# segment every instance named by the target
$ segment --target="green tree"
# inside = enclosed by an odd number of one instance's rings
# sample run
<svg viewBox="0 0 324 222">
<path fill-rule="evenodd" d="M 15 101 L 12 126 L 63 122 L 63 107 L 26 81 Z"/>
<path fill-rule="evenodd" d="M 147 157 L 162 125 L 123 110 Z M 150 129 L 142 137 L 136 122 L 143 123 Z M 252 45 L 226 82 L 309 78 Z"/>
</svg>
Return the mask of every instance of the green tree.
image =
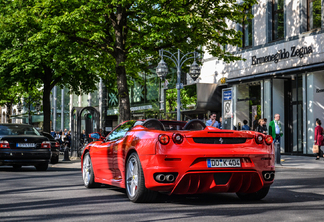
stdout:
<svg viewBox="0 0 324 222">
<path fill-rule="evenodd" d="M 256 3 L 256 0 L 246 0 L 239 4 L 234 0 L 206 0 L 200 1 L 174 0 L 70 0 L 39 0 L 37 5 L 33 9 L 34 13 L 46 17 L 46 23 L 43 27 L 43 33 L 53 33 L 59 36 L 64 36 L 88 49 L 93 49 L 98 58 L 103 57 L 112 62 L 105 65 L 116 74 L 119 99 L 119 112 L 121 121 L 130 119 L 130 107 L 127 76 L 133 75 L 150 64 L 157 64 L 158 57 L 157 53 L 159 49 L 173 50 L 179 48 L 186 52 L 194 50 L 203 45 L 206 50 L 214 56 L 227 62 L 242 59 L 223 50 L 223 45 L 242 45 L 241 33 L 229 27 L 225 21 L 241 22 L 244 15 L 243 10 Z"/>
<path fill-rule="evenodd" d="M 99 57 L 97 60 L 93 57 L 89 59 L 87 53 L 93 56 L 92 47 L 87 48 L 78 44 L 63 36 L 50 32 L 46 26 L 49 17 L 48 13 L 40 13 L 34 8 L 43 1 L 23 0 L 14 0 L 10 1 L 0 0 L 0 77 L 13 83 L 20 84 L 25 92 L 37 86 L 38 83 L 42 84 L 42 88 L 37 89 L 42 92 L 44 120 L 43 130 L 50 133 L 50 95 L 52 88 L 56 85 L 61 87 L 66 86 L 73 92 L 77 94 L 83 93 L 87 93 L 95 89 L 95 83 L 99 80 L 98 73 L 99 68 L 93 70 L 89 62 L 86 66 L 86 60 L 94 60 L 101 62 Z M 7 93 L 14 95 L 18 93 L 15 90 Z"/>
</svg>

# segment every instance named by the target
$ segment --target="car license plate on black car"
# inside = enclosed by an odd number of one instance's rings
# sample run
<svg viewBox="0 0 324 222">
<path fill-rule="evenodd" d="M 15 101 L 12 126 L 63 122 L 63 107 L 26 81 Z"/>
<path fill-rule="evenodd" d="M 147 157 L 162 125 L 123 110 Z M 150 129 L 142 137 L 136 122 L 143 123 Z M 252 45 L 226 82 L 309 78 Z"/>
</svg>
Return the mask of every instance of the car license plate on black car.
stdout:
<svg viewBox="0 0 324 222">
<path fill-rule="evenodd" d="M 238 158 L 236 159 L 207 159 L 207 167 L 210 168 L 214 168 L 220 167 L 218 168 L 227 167 L 241 167 L 240 159 Z"/>
<path fill-rule="evenodd" d="M 23 148 L 35 147 L 35 143 L 18 143 L 17 142 L 16 147 L 25 147 Z"/>
</svg>

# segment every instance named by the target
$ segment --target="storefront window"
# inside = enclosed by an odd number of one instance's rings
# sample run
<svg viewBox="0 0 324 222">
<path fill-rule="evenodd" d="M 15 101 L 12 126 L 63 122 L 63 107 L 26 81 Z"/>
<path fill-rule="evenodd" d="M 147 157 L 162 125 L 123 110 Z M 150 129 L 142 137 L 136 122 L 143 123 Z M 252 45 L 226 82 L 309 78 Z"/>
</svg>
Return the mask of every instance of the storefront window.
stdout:
<svg viewBox="0 0 324 222">
<path fill-rule="evenodd" d="M 252 131 L 257 125 L 258 121 L 261 117 L 261 86 L 260 82 L 251 82 L 249 83 L 243 84 L 239 84 L 237 87 L 237 92 L 236 111 L 235 109 L 236 117 L 236 121 L 235 125 L 239 131 L 240 129 L 241 131 L 243 124 L 244 119 L 248 122 L 247 124 L 250 128 Z"/>
<path fill-rule="evenodd" d="M 307 0 L 307 30 L 309 31 L 313 29 L 320 28 L 321 28 L 321 0 Z"/>
<path fill-rule="evenodd" d="M 284 38 L 284 0 L 272 0 L 272 39 L 275 40 Z"/>
<path fill-rule="evenodd" d="M 99 105 L 99 92 L 100 91 L 96 90 L 95 91 L 91 93 L 91 106 L 94 107 L 98 107 Z M 97 85 L 97 89 L 99 89 L 99 83 L 95 84 Z"/>
<path fill-rule="evenodd" d="M 78 96 L 75 94 L 73 94 L 73 100 L 72 98 L 73 102 L 72 100 L 73 104 L 73 107 L 79 107 L 78 102 Z"/>
</svg>

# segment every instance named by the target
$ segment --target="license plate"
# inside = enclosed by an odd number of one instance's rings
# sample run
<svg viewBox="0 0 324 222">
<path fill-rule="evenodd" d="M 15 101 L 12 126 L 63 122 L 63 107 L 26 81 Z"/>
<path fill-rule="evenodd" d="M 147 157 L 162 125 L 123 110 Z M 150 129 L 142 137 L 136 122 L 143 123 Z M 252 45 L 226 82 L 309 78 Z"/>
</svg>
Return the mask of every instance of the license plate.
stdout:
<svg viewBox="0 0 324 222">
<path fill-rule="evenodd" d="M 240 159 L 207 159 L 207 167 L 210 168 L 215 168 L 220 167 L 218 168 L 227 167 L 241 167 Z"/>
<path fill-rule="evenodd" d="M 19 147 L 26 147 L 24 148 L 35 147 L 36 146 L 35 143 L 17 143 L 16 146 Z"/>
</svg>

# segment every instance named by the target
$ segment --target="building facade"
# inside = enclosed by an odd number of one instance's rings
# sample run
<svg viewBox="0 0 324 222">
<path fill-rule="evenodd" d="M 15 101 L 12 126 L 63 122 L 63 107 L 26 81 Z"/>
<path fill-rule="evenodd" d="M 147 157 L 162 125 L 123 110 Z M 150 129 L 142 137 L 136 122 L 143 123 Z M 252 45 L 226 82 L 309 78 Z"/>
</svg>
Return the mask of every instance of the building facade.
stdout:
<svg viewBox="0 0 324 222">
<path fill-rule="evenodd" d="M 241 56 L 244 60 L 228 64 L 218 61 L 206 53 L 204 60 L 205 72 L 218 74 L 218 78 L 227 78 L 227 92 L 223 92 L 223 115 L 227 115 L 228 120 L 231 124 L 227 127 L 231 129 L 233 124 L 239 130 L 243 124 L 243 120 L 247 120 L 251 128 L 255 117 L 268 119 L 267 124 L 273 119 L 275 114 L 280 114 L 283 125 L 283 136 L 281 140 L 281 153 L 312 154 L 312 146 L 314 142 L 314 131 L 316 117 L 324 122 L 324 25 L 323 0 L 261 0 L 250 9 L 254 15 L 253 19 L 247 19 L 240 24 L 229 24 L 230 27 L 243 31 L 243 47 L 227 47 L 235 55 Z M 226 109 L 225 105 L 230 105 L 230 109 Z"/>
<path fill-rule="evenodd" d="M 242 47 L 225 46 L 227 50 L 244 60 L 227 64 L 206 53 L 203 59 L 203 64 L 200 77 L 194 82 L 187 74 L 182 73 L 182 81 L 185 85 L 182 90 L 189 98 L 181 97 L 181 119 L 186 120 L 194 118 L 205 119 L 210 112 L 216 112 L 218 117 L 223 116 L 223 124 L 224 128 L 240 130 L 243 124 L 243 120 L 247 120 L 250 127 L 256 118 L 267 118 L 267 125 L 273 119 L 275 114 L 280 114 L 283 127 L 283 136 L 281 140 L 281 153 L 312 154 L 312 146 L 314 142 L 314 131 L 316 118 L 324 120 L 324 0 L 259 0 L 257 4 L 245 11 L 254 14 L 253 18 L 246 17 L 240 24 L 228 23 L 228 27 L 242 31 Z M 100 112 L 100 128 L 109 130 L 118 124 L 118 93 L 111 89 L 104 89 L 104 85 L 101 81 L 96 92 L 86 95 L 70 95 L 66 89 L 53 88 L 51 100 L 52 114 L 52 128 L 57 131 L 71 128 L 72 107 L 94 107 Z M 165 81 L 161 82 L 154 72 L 141 74 L 143 81 L 139 82 L 134 81 L 130 89 L 131 119 L 159 118 L 164 119 L 176 119 L 175 98 L 176 70 L 172 71 Z M 81 129 L 85 128 L 87 112 L 82 115 Z M 5 121 L 5 109 L 1 113 L 1 120 Z M 107 114 L 107 122 L 103 124 L 102 118 Z M 19 113 L 14 106 L 15 113 Z"/>
</svg>

